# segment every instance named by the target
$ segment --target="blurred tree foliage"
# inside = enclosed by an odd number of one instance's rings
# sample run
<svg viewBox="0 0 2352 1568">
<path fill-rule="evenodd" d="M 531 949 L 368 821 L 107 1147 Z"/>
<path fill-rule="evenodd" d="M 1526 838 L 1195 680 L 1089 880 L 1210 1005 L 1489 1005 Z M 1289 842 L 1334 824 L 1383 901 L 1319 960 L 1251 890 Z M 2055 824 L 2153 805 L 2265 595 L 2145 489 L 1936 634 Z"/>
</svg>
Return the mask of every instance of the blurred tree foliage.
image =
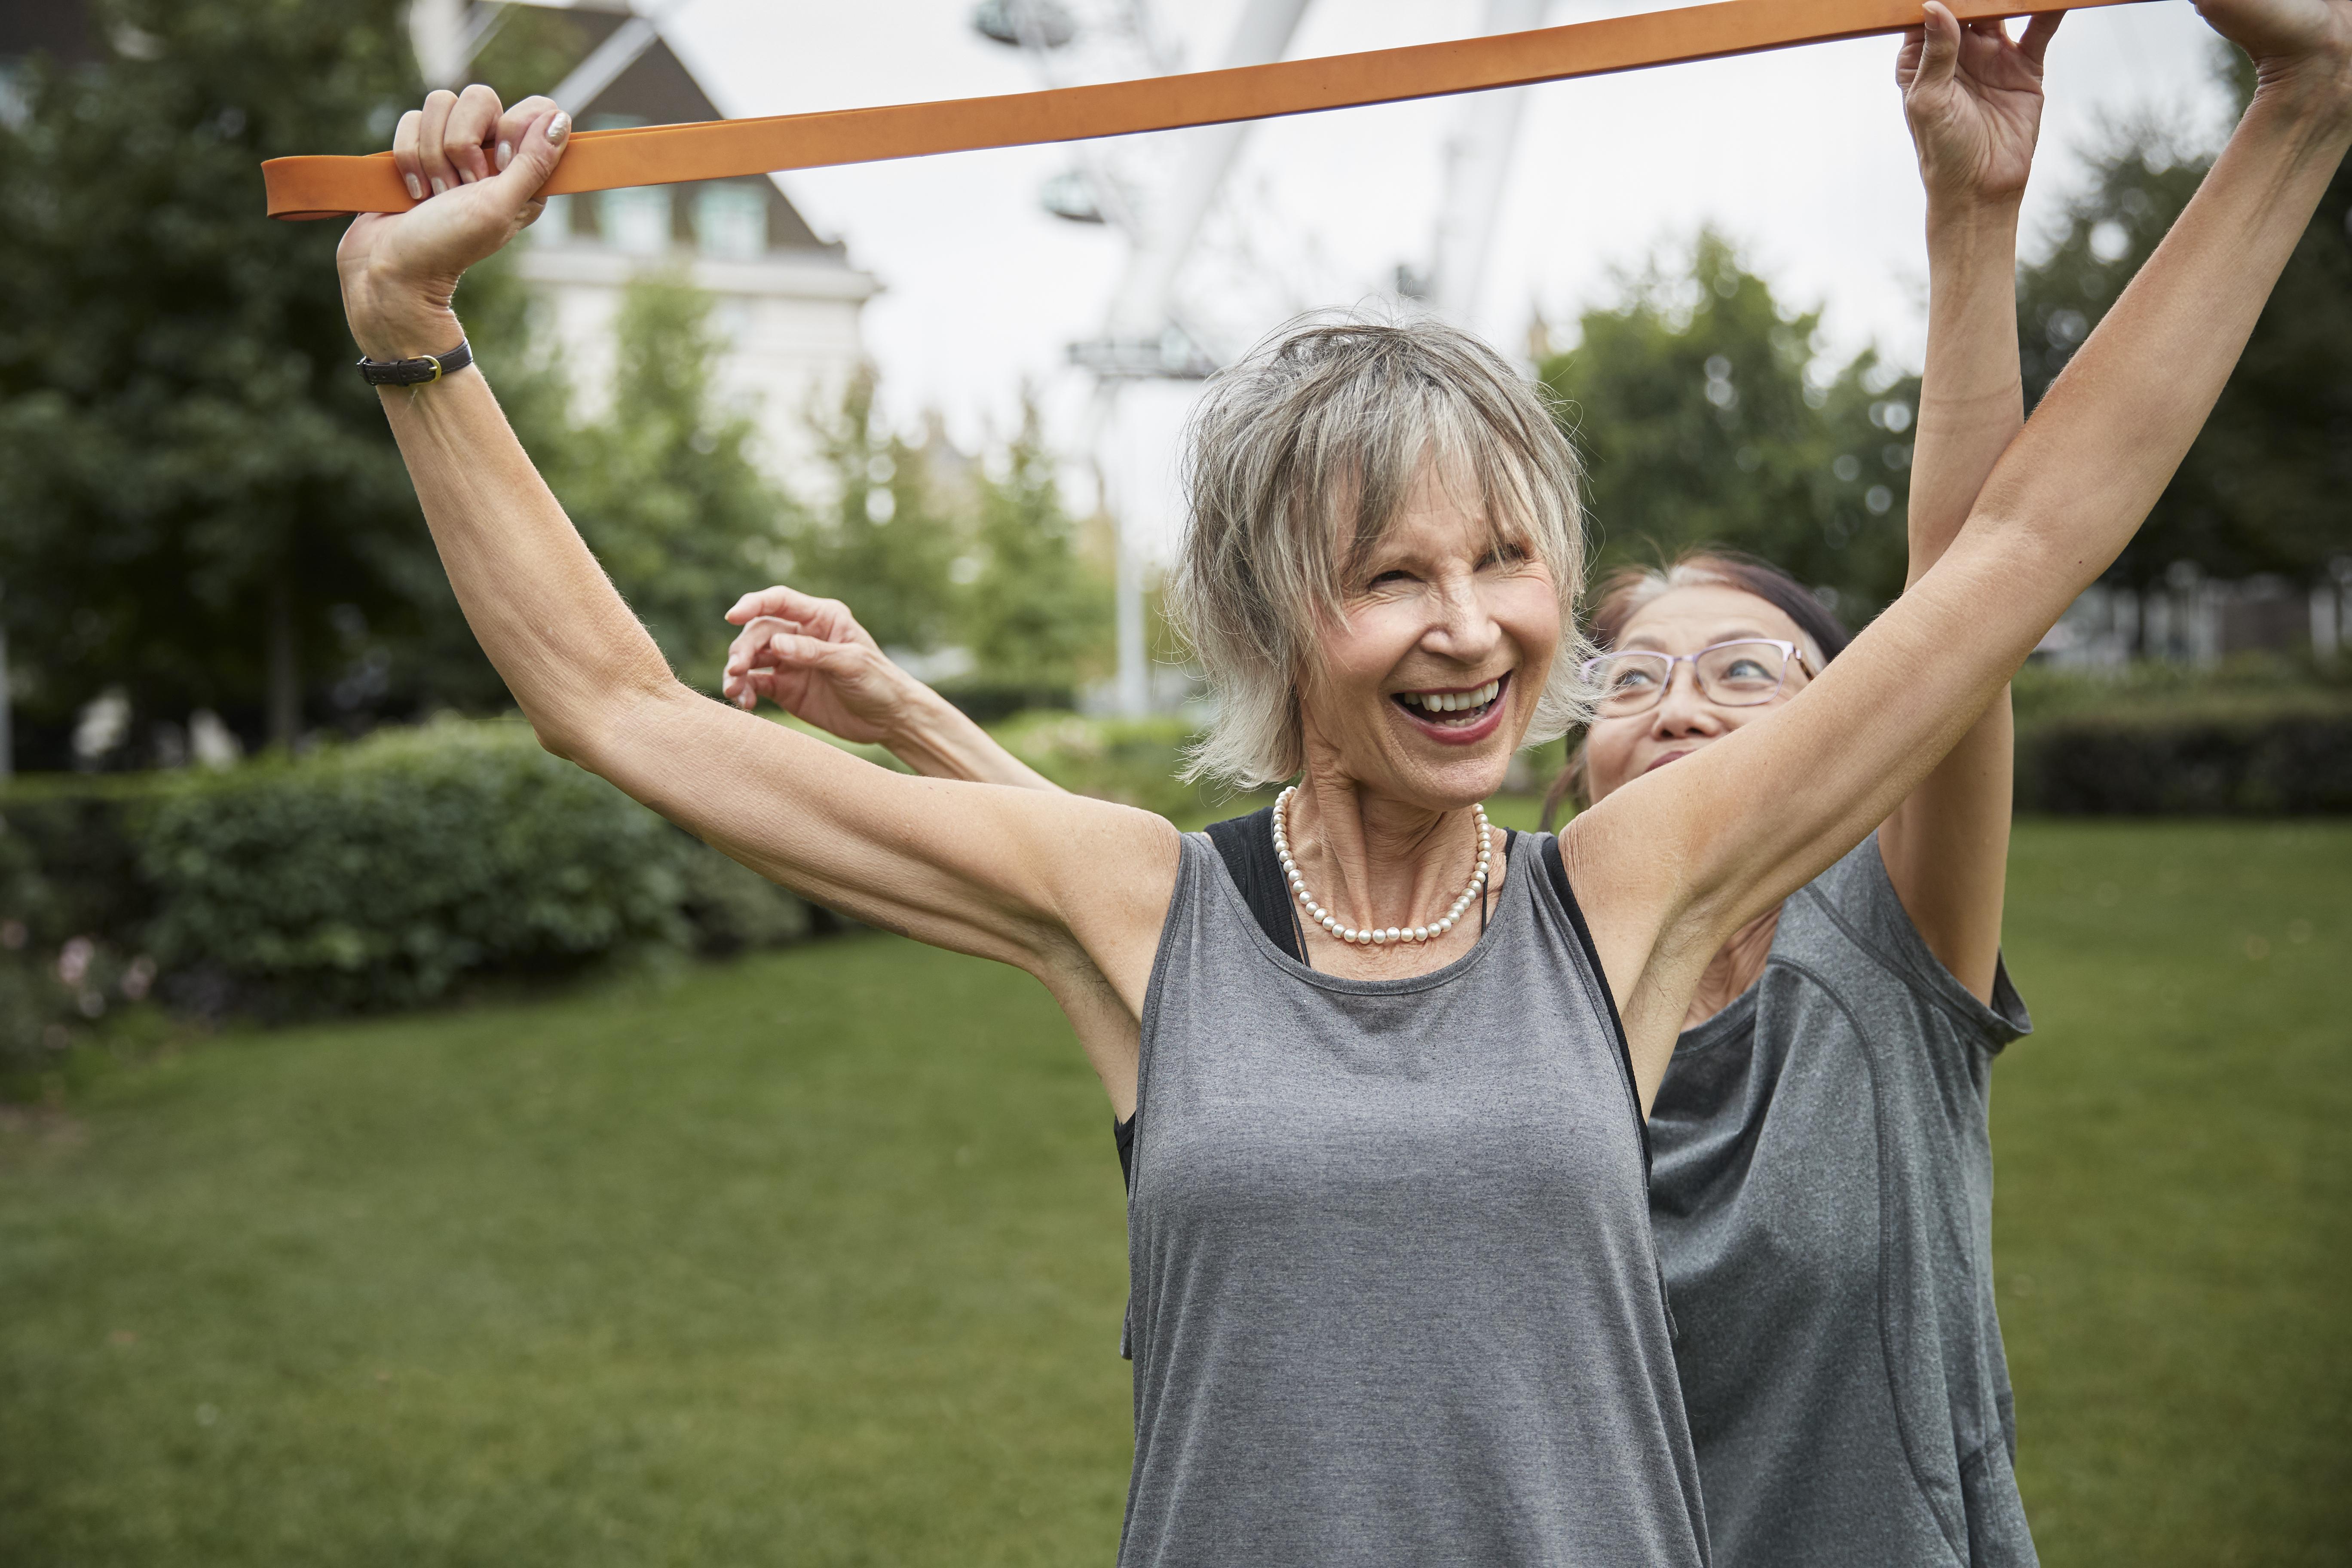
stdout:
<svg viewBox="0 0 2352 1568">
<path fill-rule="evenodd" d="M 617 361 L 611 404 L 600 415 L 569 428 L 541 415 L 532 450 L 554 491 L 622 594 L 681 676 L 692 683 L 714 686 L 731 628 L 722 613 L 769 566 L 794 516 L 791 501 L 754 462 L 750 417 L 720 398 L 712 380 L 719 347 L 709 327 L 710 298 L 674 277 L 639 279 L 626 289 L 617 320 Z"/>
<path fill-rule="evenodd" d="M 839 407 L 815 423 L 831 479 L 829 498 L 823 505 L 796 508 L 787 521 L 786 549 L 773 559 L 774 576 L 806 591 L 842 599 L 884 647 L 925 653 L 956 647 L 971 657 L 967 671 L 942 677 L 966 699 L 994 713 L 1035 701 L 1066 702 L 1084 681 L 1103 672 L 1111 616 L 1111 584 L 1088 559 L 1059 495 L 1055 459 L 1046 447 L 1035 405 L 1026 399 L 1020 431 L 986 463 L 958 454 L 937 433 L 921 444 L 889 430 L 876 408 L 876 385 L 869 376 L 851 383 Z"/>
<path fill-rule="evenodd" d="M 1902 590 L 1905 557 L 1905 512 L 1918 380 L 1885 365 L 1868 349 L 1842 366 L 1822 360 L 1818 315 L 1784 306 L 1722 235 L 1703 229 L 1683 266 L 1657 262 L 1625 279 L 1620 302 L 1582 314 L 1578 344 L 1538 366 L 1588 461 L 1587 503 L 1604 563 L 1653 563 L 1691 543 L 1719 543 L 1751 552 L 1834 594 L 1842 612 L 1855 625 Z"/>
<path fill-rule="evenodd" d="M 2109 575 L 2117 583 L 2147 587 L 2181 560 L 2224 578 L 2271 571 L 2310 581 L 2323 575 L 2330 560 L 2352 552 L 2346 497 L 2352 494 L 2352 159 L 2339 169 L 2278 284 L 2210 417 L 2147 522 Z M 2164 122 L 2152 118 L 2121 127 L 2090 165 L 2088 186 L 2071 206 L 2052 254 L 2020 273 L 2020 331 L 2029 403 L 2039 399 L 2166 234 L 2210 166 L 2211 152 L 2186 145 Z M 2242 56 L 2230 49 L 2216 56 L 2241 107 L 2252 95 L 2251 75 Z"/>
<path fill-rule="evenodd" d="M 127 686 L 145 718 L 208 705 L 253 722 L 275 684 L 275 730 L 285 738 L 304 693 L 346 677 L 334 655 L 375 628 L 414 626 L 448 604 L 416 597 L 431 552 L 374 396 L 355 377 L 331 262 L 339 225 L 268 223 L 262 217 L 258 161 L 291 152 L 361 152 L 384 143 L 397 107 L 418 97 L 395 0 L 100 0 L 91 30 L 97 58 L 72 66 L 37 57 L 22 80 L 25 110 L 0 138 L 0 571 L 20 712 L 33 733 L 60 726 L 102 687 Z"/>
<path fill-rule="evenodd" d="M 955 586 L 950 574 L 969 525 L 932 484 L 924 450 L 889 429 L 875 407 L 876 384 L 870 375 L 854 379 L 837 407 L 814 419 L 829 479 L 824 501 L 800 509 L 790 521 L 786 552 L 774 561 L 774 576 L 805 591 L 844 600 L 883 647 L 928 651 L 950 639 Z"/>
<path fill-rule="evenodd" d="M 977 568 L 960 605 L 961 637 L 984 680 L 996 687 L 1066 693 L 1105 673 L 1113 606 L 1111 581 L 1083 556 L 1074 523 L 1064 509 L 1034 399 L 1024 398 L 1023 425 L 1004 455 L 1003 477 L 982 476 L 974 540 Z"/>
<path fill-rule="evenodd" d="M 532 5 L 509 5 L 502 7 L 468 70 L 469 79 L 489 84 L 509 106 L 532 94 L 549 91 L 591 52 L 594 34 L 566 11 Z"/>
</svg>

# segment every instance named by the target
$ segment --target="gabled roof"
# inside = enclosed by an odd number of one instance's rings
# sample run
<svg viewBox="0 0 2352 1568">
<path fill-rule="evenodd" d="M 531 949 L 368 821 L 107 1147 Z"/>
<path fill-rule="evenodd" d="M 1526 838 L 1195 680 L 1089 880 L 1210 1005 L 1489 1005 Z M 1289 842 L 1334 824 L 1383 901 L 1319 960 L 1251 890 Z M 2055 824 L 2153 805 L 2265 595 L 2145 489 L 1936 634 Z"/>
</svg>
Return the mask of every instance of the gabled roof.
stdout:
<svg viewBox="0 0 2352 1568">
<path fill-rule="evenodd" d="M 543 4 L 539 0 L 510 0 L 498 29 L 488 39 L 479 57 L 485 78 L 509 98 L 554 91 L 634 19 L 625 5 Z M 583 102 L 566 105 L 583 130 L 622 125 L 681 123 L 725 118 L 722 112 L 664 40 L 653 36 Z M 840 252 L 840 245 L 822 242 L 772 178 L 761 182 L 767 193 L 771 247 Z"/>
</svg>

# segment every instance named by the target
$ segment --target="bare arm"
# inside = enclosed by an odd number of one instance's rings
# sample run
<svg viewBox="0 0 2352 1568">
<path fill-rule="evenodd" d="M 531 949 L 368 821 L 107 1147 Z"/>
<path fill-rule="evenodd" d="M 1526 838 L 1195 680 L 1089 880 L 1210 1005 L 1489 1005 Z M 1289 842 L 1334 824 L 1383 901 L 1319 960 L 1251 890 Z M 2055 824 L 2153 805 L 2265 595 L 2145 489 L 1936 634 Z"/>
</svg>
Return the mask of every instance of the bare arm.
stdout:
<svg viewBox="0 0 2352 1568">
<path fill-rule="evenodd" d="M 2042 59 L 2060 16 L 2038 16 L 2012 46 L 1997 22 L 1960 26 L 1942 5 L 1929 5 L 1926 27 L 1907 38 L 1896 68 L 1927 190 L 1930 307 L 1910 497 L 1908 582 L 1916 583 L 1948 548 L 1999 458 L 2024 422 L 2014 302 L 2015 235 L 2042 108 Z M 2006 683 L 1972 728 L 1879 828 L 1878 846 L 1897 895 L 1931 951 L 1975 995 L 1990 1001 L 1999 951 L 2012 792 L 2013 724 Z"/>
<path fill-rule="evenodd" d="M 1645 1103 L 1662 1077 L 1689 995 L 1706 962 L 1733 931 L 1832 864 L 1907 797 L 1970 729 L 2049 626 L 2119 552 L 2163 489 L 2211 407 L 2284 265 L 2352 140 L 2352 0 L 2206 0 L 2204 15 L 2255 58 L 2262 86 L 2231 141 L 2181 218 L 2006 450 L 1947 552 L 1786 710 L 1620 790 L 1569 826 L 1569 853 L 1614 992 L 1622 999 Z"/>
<path fill-rule="evenodd" d="M 966 714 L 891 660 L 843 604 L 780 585 L 745 595 L 727 615 L 741 629 L 730 647 L 722 679 L 722 693 L 749 711 L 763 697 L 795 716 L 846 741 L 879 744 L 923 776 L 1052 791 L 1060 787 L 1028 767 Z"/>
<path fill-rule="evenodd" d="M 533 468 L 478 371 L 422 387 L 384 390 L 383 405 L 467 622 L 548 749 L 581 763 L 755 869 L 818 900 L 938 945 L 1012 963 L 1036 974 L 1071 1009 L 1098 1019 L 1107 1002 L 1131 1020 L 1139 1012 L 1177 855 L 1173 828 L 1149 815 L 1078 796 L 908 779 L 702 697 L 677 682 Z M 449 190 L 404 215 L 359 218 L 339 253 L 349 315 L 362 350 L 378 359 L 446 350 L 459 334 L 447 303 L 464 268 L 503 245 L 529 218 L 564 132 L 547 104 L 517 127 L 505 123 L 485 89 L 469 124 L 446 93 L 402 125 L 400 154 Z M 1088 1039 L 1117 1109 L 1133 1104 L 1132 1032 Z M 495 173 L 483 161 L 492 141 L 513 149 L 511 164 Z M 1137 868 L 1116 879 L 1094 874 L 1106 863 Z"/>
</svg>

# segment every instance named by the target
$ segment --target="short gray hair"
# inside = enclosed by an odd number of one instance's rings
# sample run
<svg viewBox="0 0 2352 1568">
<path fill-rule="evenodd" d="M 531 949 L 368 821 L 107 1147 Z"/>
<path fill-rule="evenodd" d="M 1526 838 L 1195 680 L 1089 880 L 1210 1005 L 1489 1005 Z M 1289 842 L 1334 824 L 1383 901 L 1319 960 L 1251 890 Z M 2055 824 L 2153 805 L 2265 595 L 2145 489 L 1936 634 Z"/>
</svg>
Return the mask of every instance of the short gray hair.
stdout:
<svg viewBox="0 0 2352 1568">
<path fill-rule="evenodd" d="M 1215 378 L 1191 419 L 1184 449 L 1189 521 L 1169 594 L 1171 616 L 1201 662 L 1216 704 L 1215 718 L 1190 757 L 1185 775 L 1253 787 L 1289 779 L 1304 766 L 1298 687 L 1318 618 L 1341 619 L 1341 574 L 1391 530 L 1429 464 L 1474 485 L 1489 528 L 1526 548 L 1550 570 L 1558 590 L 1562 638 L 1526 742 L 1547 741 L 1586 721 L 1590 702 L 1580 669 L 1590 650 L 1575 622 L 1586 563 L 1578 459 L 1544 393 L 1475 336 L 1431 318 L 1382 320 L 1360 312 L 1328 311 L 1297 318 Z"/>
</svg>

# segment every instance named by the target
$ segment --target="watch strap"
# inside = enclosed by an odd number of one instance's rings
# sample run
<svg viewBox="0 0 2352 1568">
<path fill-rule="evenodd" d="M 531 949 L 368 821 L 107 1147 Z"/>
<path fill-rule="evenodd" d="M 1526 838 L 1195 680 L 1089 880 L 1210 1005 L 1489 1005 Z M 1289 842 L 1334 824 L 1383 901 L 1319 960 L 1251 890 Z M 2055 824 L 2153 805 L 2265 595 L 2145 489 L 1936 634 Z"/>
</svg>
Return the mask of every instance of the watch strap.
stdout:
<svg viewBox="0 0 2352 1568">
<path fill-rule="evenodd" d="M 428 384 L 469 366 L 473 362 L 469 342 L 462 340 L 457 347 L 446 353 L 389 361 L 377 361 L 364 357 L 356 363 L 363 380 L 371 385 L 414 385 Z"/>
</svg>

